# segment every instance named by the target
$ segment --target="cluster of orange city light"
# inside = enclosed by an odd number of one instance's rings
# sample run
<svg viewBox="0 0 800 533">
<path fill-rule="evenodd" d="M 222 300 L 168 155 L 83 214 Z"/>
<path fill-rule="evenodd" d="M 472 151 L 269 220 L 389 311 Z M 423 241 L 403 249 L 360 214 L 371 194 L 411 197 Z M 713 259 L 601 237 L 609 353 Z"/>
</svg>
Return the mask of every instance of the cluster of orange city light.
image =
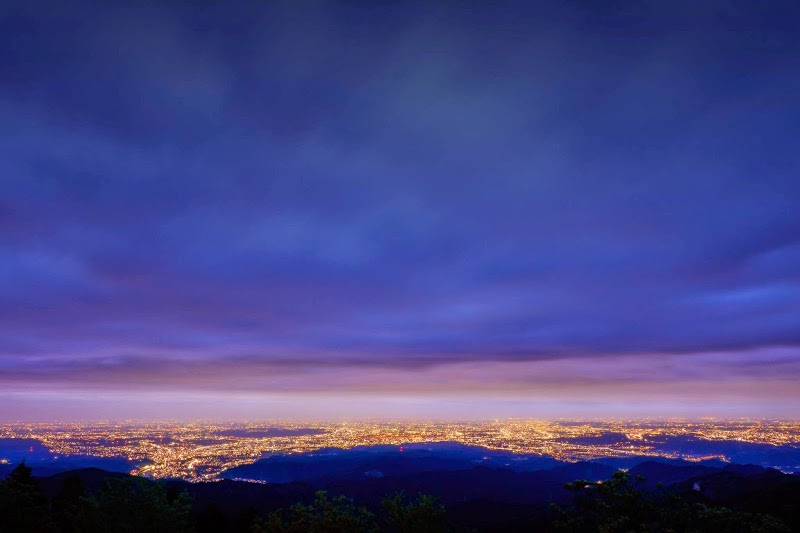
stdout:
<svg viewBox="0 0 800 533">
<path fill-rule="evenodd" d="M 695 455 L 659 449 L 658 444 L 670 437 L 686 436 L 715 441 L 737 441 L 778 445 L 800 445 L 800 422 L 702 419 L 698 420 L 619 420 L 585 421 L 504 419 L 478 422 L 440 421 L 276 422 L 202 423 L 93 423 L 89 424 L 51 423 L 21 423 L 0 425 L 0 438 L 28 438 L 40 440 L 56 458 L 77 455 L 123 458 L 131 461 L 133 474 L 156 478 L 180 478 L 190 481 L 214 481 L 228 468 L 250 463 L 274 453 L 302 453 L 324 448 L 351 448 L 356 446 L 432 442 L 456 442 L 517 453 L 549 455 L 564 461 L 588 460 L 602 457 L 657 456 L 697 461 L 713 458 L 727 460 L 723 455 Z M 594 444 L 591 438 L 610 434 L 625 436 L 609 444 L 607 439 L 598 439 Z"/>
</svg>

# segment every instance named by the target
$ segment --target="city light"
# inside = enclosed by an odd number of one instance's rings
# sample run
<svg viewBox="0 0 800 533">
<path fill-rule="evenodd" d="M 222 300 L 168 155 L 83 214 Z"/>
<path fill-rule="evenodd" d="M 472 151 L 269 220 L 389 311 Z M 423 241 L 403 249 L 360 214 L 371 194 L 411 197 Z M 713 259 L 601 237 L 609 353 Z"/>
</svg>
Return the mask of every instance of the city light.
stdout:
<svg viewBox="0 0 800 533">
<path fill-rule="evenodd" d="M 563 461 L 650 456 L 695 461 L 714 459 L 729 461 L 728 457 L 718 454 L 696 454 L 659 446 L 671 437 L 685 437 L 708 441 L 736 441 L 780 446 L 800 444 L 800 422 L 737 420 L 620 420 L 586 421 L 507 419 L 482 422 L 428 421 L 291 422 L 205 423 L 101 423 L 83 424 L 19 423 L 0 426 L 0 438 L 25 438 L 40 440 L 55 457 L 86 456 L 127 459 L 135 466 L 130 473 L 151 478 L 181 478 L 193 482 L 218 480 L 226 469 L 252 463 L 271 454 L 311 452 L 323 448 L 352 448 L 358 446 L 417 443 L 453 442 L 522 454 L 548 455 Z"/>
</svg>

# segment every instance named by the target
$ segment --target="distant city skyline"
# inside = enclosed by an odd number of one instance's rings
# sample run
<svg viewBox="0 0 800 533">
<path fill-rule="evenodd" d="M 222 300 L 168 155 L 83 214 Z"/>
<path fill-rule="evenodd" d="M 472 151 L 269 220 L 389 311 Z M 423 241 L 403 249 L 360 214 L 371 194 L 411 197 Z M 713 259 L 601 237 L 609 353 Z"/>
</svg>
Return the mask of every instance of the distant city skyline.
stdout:
<svg viewBox="0 0 800 533">
<path fill-rule="evenodd" d="M 0 421 L 29 420 L 429 417 L 732 416 L 796 418 L 800 403 L 800 165 L 799 7 L 790 2 L 633 2 L 386 3 L 38 2 L 9 1 L 0 10 Z"/>
<path fill-rule="evenodd" d="M 601 458 L 637 462 L 650 459 L 746 464 L 767 466 L 787 472 L 797 472 L 799 421 L 724 421 L 708 419 L 696 421 L 674 419 L 633 421 L 555 421 L 504 418 L 490 421 L 363 421 L 346 423 L 317 421 L 288 422 L 156 423 L 26 423 L 0 424 L 0 439 L 8 444 L 0 453 L 0 465 L 11 463 L 4 457 L 29 458 L 32 463 L 56 469 L 64 468 L 63 462 L 82 461 L 86 464 L 106 465 L 132 474 L 158 478 L 181 478 L 191 481 L 210 481 L 242 477 L 232 469 L 241 466 L 259 481 L 288 481 L 285 468 L 250 468 L 263 458 L 277 459 L 285 453 L 297 458 L 325 449 L 327 457 L 368 449 L 382 448 L 384 453 L 412 453 L 437 448 L 433 443 L 442 443 L 441 449 L 471 449 L 472 461 L 488 461 L 484 466 L 509 467 L 512 462 L 532 460 L 540 468 L 552 463 L 544 458 L 560 461 L 592 461 Z"/>
</svg>

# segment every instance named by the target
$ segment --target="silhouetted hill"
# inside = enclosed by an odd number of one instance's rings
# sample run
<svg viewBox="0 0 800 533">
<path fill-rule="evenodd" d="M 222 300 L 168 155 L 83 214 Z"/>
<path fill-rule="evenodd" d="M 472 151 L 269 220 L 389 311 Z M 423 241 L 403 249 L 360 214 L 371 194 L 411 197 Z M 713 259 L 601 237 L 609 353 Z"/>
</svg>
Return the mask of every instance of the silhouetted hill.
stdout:
<svg viewBox="0 0 800 533">
<path fill-rule="evenodd" d="M 708 440 L 690 436 L 671 436 L 656 441 L 652 443 L 657 450 L 667 452 L 677 452 L 683 454 L 703 456 L 708 455 L 722 454 L 729 458 L 732 463 L 739 464 L 750 464 L 762 466 L 771 466 L 785 470 L 800 471 L 799 455 L 800 451 L 797 446 L 784 445 L 780 446 L 766 443 L 755 443 L 730 440 Z"/>
<path fill-rule="evenodd" d="M 718 468 L 697 464 L 676 464 L 652 461 L 647 461 L 637 465 L 629 470 L 632 476 L 644 476 L 646 485 L 651 488 L 660 483 L 668 486 L 692 478 L 711 474 L 718 471 Z"/>
<path fill-rule="evenodd" d="M 757 494 L 762 495 L 769 491 L 782 491 L 786 489 L 793 490 L 793 487 L 800 485 L 800 475 L 794 474 L 785 474 L 773 469 L 765 469 L 740 471 L 735 468 L 716 471 L 704 476 L 696 476 L 676 484 L 674 488 L 684 491 L 691 489 L 702 494 L 710 499 L 720 502 L 740 502 L 745 501 Z"/>
<path fill-rule="evenodd" d="M 85 469 L 72 470 L 38 478 L 40 487 L 47 498 L 53 498 L 61 489 L 68 478 L 79 478 L 87 491 L 94 492 L 102 488 L 105 483 L 108 479 L 120 479 L 132 477 L 129 474 L 117 472 L 108 471 L 97 468 L 83 468 Z"/>
<path fill-rule="evenodd" d="M 6 477 L 20 461 L 25 461 L 27 465 L 31 467 L 34 475 L 40 477 L 45 477 L 61 472 L 86 468 L 99 468 L 105 471 L 130 472 L 134 463 L 122 457 L 100 457 L 92 455 L 57 455 L 38 440 L 25 438 L 0 438 L 0 456 L 9 462 L 5 464 L 0 464 L 0 479 Z"/>
<path fill-rule="evenodd" d="M 455 443 L 431 443 L 427 444 L 405 444 L 401 446 L 374 446 L 339 449 L 330 448 L 302 454 L 278 454 L 259 460 L 252 464 L 234 467 L 222 473 L 222 478 L 257 480 L 278 483 L 324 479 L 360 479 L 364 477 L 380 477 L 412 474 L 435 471 L 469 470 L 479 465 L 498 468 L 509 468 L 516 471 L 532 471 L 555 467 L 562 463 L 548 456 L 536 455 L 524 455 Z"/>
<path fill-rule="evenodd" d="M 753 513 L 767 513 L 777 517 L 786 523 L 795 525 L 794 531 L 800 531 L 800 475 L 782 473 L 776 470 L 750 466 L 732 465 L 728 468 L 716 471 L 707 475 L 690 478 L 674 485 L 672 490 L 690 500 L 722 506 Z"/>
<path fill-rule="evenodd" d="M 488 466 L 482 463 L 469 468 L 397 472 L 382 477 L 354 476 L 348 471 L 341 477 L 332 474 L 333 470 L 323 469 L 325 475 L 301 482 L 281 483 L 255 483 L 229 480 L 194 484 L 177 480 L 165 482 L 169 494 L 185 491 L 191 496 L 193 521 L 216 525 L 214 531 L 242 531 L 252 516 L 267 516 L 278 509 L 287 509 L 299 502 L 312 503 L 316 491 L 322 489 L 333 495 L 344 494 L 374 511 L 379 509 L 385 496 L 402 490 L 411 495 L 423 493 L 438 495 L 447 509 L 447 518 L 456 530 L 492 531 L 547 530 L 553 517 L 548 503 L 569 504 L 573 496 L 563 486 L 577 479 L 596 481 L 609 478 L 615 469 L 597 462 L 559 463 L 553 468 L 531 471 L 517 471 L 490 462 Z M 658 482 L 688 501 L 712 506 L 726 506 L 746 513 L 768 513 L 791 525 L 800 524 L 796 502 L 800 500 L 800 477 L 754 466 L 728 465 L 722 468 L 682 462 L 645 461 L 630 470 L 631 476 L 644 475 L 648 480 L 641 486 L 651 491 Z M 37 478 L 46 498 L 53 500 L 62 491 L 66 481 L 78 478 L 88 494 L 100 491 L 107 479 L 130 479 L 129 475 L 88 468 Z M 374 460 L 387 452 L 394 461 L 395 449 L 371 449 Z M 347 455 L 361 467 L 362 454 Z M 478 450 L 470 450 L 467 456 L 471 456 Z M 444 448 L 446 454 L 454 449 Z M 456 449 L 457 455 L 465 451 Z"/>
</svg>

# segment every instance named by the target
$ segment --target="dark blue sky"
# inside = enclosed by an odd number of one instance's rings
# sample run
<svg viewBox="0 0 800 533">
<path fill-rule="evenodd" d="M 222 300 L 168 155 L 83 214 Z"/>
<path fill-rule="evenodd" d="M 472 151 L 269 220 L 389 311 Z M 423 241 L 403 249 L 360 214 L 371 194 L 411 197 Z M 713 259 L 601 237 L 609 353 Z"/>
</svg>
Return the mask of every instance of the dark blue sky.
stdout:
<svg viewBox="0 0 800 533">
<path fill-rule="evenodd" d="M 582 392 L 591 403 L 661 391 L 660 401 L 678 402 L 698 387 L 723 403 L 728 396 L 798 406 L 800 368 L 800 12 L 793 2 L 533 2 L 511 3 L 275 2 L 151 2 L 43 3 L 10 1 L 0 6 L 0 384 L 20 401 L 40 393 L 131 390 L 190 393 L 383 394 L 456 393 L 469 398 L 510 391 L 545 402 Z"/>
</svg>

